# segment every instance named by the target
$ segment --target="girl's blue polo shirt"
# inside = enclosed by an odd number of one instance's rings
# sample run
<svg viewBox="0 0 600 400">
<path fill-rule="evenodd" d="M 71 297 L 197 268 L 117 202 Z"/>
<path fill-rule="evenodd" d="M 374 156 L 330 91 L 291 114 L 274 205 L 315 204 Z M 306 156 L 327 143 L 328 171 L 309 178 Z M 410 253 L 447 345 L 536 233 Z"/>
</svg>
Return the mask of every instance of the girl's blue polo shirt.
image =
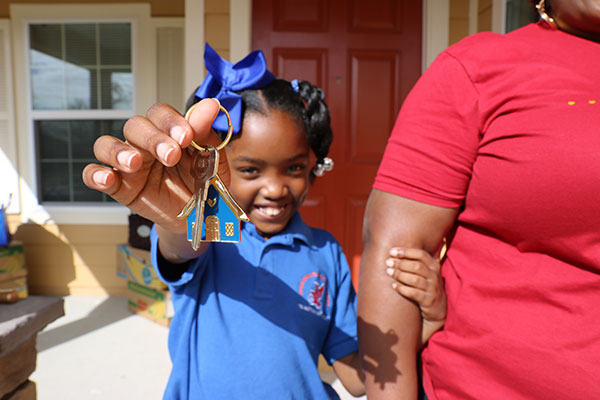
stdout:
<svg viewBox="0 0 600 400">
<path fill-rule="evenodd" d="M 153 228 L 152 237 L 152 260 L 158 275 L 170 286 L 175 312 L 169 332 L 169 350 L 173 366 L 164 399 L 338 399 L 332 387 L 321 381 L 317 366 L 318 355 L 322 354 L 330 363 L 358 350 L 356 330 L 356 298 L 347 261 L 338 242 L 326 231 L 308 227 L 297 212 L 284 231 L 268 240 L 261 237 L 252 223 L 243 223 L 241 243 L 213 243 L 202 257 L 190 262 L 186 272 L 173 274 L 177 267 L 166 263 L 157 253 L 158 236 Z"/>
</svg>

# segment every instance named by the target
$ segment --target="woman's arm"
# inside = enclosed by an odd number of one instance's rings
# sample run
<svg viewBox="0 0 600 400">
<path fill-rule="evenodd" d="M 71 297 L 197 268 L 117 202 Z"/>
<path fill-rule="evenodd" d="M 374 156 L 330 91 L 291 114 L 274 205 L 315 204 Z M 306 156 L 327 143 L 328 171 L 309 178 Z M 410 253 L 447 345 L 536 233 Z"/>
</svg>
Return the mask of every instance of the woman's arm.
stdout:
<svg viewBox="0 0 600 400">
<path fill-rule="evenodd" d="M 359 348 L 366 383 L 367 395 L 370 400 L 385 399 L 416 399 L 418 390 L 417 381 L 417 354 L 421 337 L 421 318 L 418 306 L 394 291 L 383 267 L 392 247 L 411 247 L 423 249 L 433 255 L 439 250 L 443 238 L 454 223 L 457 213 L 457 209 L 432 206 L 373 189 L 366 207 L 363 233 L 364 251 L 361 259 L 358 302 L 358 326 Z"/>
</svg>

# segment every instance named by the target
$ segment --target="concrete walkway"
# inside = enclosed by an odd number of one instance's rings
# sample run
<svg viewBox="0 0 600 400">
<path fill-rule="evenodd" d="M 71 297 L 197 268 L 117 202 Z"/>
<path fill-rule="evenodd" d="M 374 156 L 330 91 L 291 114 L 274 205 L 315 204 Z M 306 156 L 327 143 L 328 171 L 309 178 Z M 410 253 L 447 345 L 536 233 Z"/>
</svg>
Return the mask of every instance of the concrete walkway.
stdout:
<svg viewBox="0 0 600 400">
<path fill-rule="evenodd" d="M 65 316 L 48 325 L 38 336 L 38 354 L 36 371 L 30 377 L 37 385 L 38 400 L 81 400 L 92 399 L 129 400 L 133 399 L 160 400 L 171 368 L 167 347 L 168 329 L 144 318 L 130 313 L 127 308 L 127 301 L 125 297 L 67 296 L 65 300 Z M 343 400 L 356 398 L 349 395 L 333 376 L 324 376 L 340 394 Z"/>
</svg>

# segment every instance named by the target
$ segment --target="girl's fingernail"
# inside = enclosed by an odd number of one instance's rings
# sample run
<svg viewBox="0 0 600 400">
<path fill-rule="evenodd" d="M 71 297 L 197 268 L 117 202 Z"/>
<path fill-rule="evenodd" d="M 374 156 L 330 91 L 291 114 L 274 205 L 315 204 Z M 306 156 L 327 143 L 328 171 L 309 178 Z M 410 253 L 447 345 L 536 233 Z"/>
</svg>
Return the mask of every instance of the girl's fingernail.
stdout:
<svg viewBox="0 0 600 400">
<path fill-rule="evenodd" d="M 390 254 L 395 257 L 398 257 L 404 254 L 404 251 L 400 249 L 396 248 L 394 248 L 390 250 Z"/>
<path fill-rule="evenodd" d="M 387 274 L 391 276 L 393 275 L 394 271 L 394 269 L 392 268 L 387 268 L 386 271 Z"/>
<path fill-rule="evenodd" d="M 178 125 L 175 126 L 173 126 L 170 130 L 170 136 L 175 140 L 176 140 L 179 145 L 182 145 L 183 141 L 185 137 L 185 129 Z"/>
<path fill-rule="evenodd" d="M 385 262 L 386 266 L 391 267 L 395 266 L 394 265 L 394 260 L 388 258 Z"/>
<path fill-rule="evenodd" d="M 398 285 L 397 282 L 393 282 L 395 283 L 392 283 L 392 288 L 395 289 L 396 289 Z"/>
<path fill-rule="evenodd" d="M 109 173 L 105 171 L 96 171 L 92 176 L 93 181 L 97 184 L 101 185 L 106 186 L 109 175 Z"/>
<path fill-rule="evenodd" d="M 169 157 L 173 150 L 175 149 L 166 143 L 160 143 L 157 147 L 156 151 L 158 156 L 162 159 L 164 163 L 168 164 L 169 162 Z"/>
<path fill-rule="evenodd" d="M 129 151 L 122 151 L 117 154 L 117 159 L 120 164 L 125 166 L 129 169 L 131 169 L 131 164 L 132 160 L 135 155 L 135 152 Z"/>
</svg>

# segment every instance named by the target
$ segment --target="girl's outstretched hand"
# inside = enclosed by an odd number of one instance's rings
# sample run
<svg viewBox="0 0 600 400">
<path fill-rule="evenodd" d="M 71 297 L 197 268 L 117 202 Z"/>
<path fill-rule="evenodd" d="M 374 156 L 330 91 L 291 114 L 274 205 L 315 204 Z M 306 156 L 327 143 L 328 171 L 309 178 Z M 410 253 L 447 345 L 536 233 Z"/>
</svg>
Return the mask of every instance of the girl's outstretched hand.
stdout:
<svg viewBox="0 0 600 400">
<path fill-rule="evenodd" d="M 194 182 L 190 174 L 190 166 L 193 152 L 186 150 L 193 139 L 196 144 L 210 144 L 215 146 L 221 143 L 221 139 L 212 131 L 211 125 L 220 110 L 217 101 L 210 99 L 204 99 L 196 106 L 188 121 L 176 110 L 167 104 L 159 103 L 148 109 L 145 116 L 134 116 L 125 123 L 123 130 L 125 142 L 111 136 L 103 136 L 97 139 L 94 145 L 94 153 L 99 162 L 108 165 L 88 164 L 82 172 L 83 182 L 90 188 L 104 192 L 136 213 L 153 221 L 165 229 L 174 233 L 186 233 L 186 220 L 175 218 L 194 192 Z M 221 151 L 219 174 L 225 183 L 229 184 L 229 171 L 224 151 Z"/>
<path fill-rule="evenodd" d="M 421 345 L 424 345 L 431 336 L 444 325 L 446 317 L 446 297 L 443 280 L 441 276 L 439 261 L 423 250 L 418 249 L 392 248 L 389 253 L 391 257 L 386 260 L 386 273 L 394 279 L 392 286 L 399 294 L 415 302 L 419 305 L 423 321 L 422 328 Z"/>
</svg>

